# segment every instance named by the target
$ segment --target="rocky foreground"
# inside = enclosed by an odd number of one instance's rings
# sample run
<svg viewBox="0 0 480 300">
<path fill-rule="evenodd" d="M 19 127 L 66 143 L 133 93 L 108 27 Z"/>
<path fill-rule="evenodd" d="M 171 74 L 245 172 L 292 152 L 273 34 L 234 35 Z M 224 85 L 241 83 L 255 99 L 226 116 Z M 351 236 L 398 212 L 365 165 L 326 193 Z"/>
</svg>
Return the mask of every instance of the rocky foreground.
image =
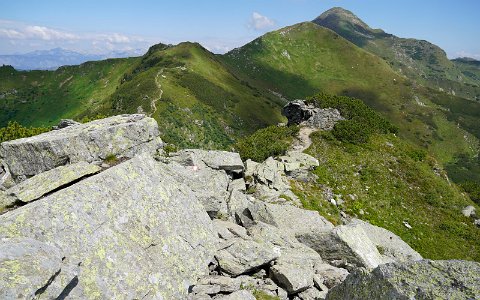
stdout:
<svg viewBox="0 0 480 300">
<path fill-rule="evenodd" d="M 345 218 L 345 224 L 336 227 L 316 212 L 301 209 L 298 200 L 289 188 L 289 179 L 309 180 L 309 169 L 319 165 L 317 160 L 303 153 L 293 151 L 282 157 L 270 158 L 263 162 L 242 161 L 237 153 L 219 151 L 187 150 L 165 153 L 156 121 L 141 115 L 123 115 L 83 124 L 67 123 L 66 127 L 34 137 L 7 142 L 0 145 L 1 166 L 0 173 L 0 299 L 254 299 L 269 296 L 278 299 L 480 299 L 480 264 L 466 261 L 435 261 L 425 260 L 393 233 L 360 220 Z"/>
</svg>

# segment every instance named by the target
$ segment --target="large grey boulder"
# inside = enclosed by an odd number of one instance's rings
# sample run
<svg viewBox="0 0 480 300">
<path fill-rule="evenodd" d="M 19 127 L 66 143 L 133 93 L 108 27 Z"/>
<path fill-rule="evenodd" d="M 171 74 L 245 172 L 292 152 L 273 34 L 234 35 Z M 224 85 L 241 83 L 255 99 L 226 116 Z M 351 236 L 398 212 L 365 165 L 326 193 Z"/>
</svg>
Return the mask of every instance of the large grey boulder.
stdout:
<svg viewBox="0 0 480 300">
<path fill-rule="evenodd" d="M 192 168 L 191 166 L 183 166 L 174 161 L 168 164 L 170 171 L 175 174 L 176 180 L 184 186 L 190 188 L 201 202 L 211 218 L 218 218 L 227 217 L 229 210 L 228 211 L 227 201 L 229 200 L 230 192 L 228 192 L 228 188 L 230 179 L 225 170 L 216 170 L 205 166 L 196 168 Z"/>
<path fill-rule="evenodd" d="M 379 265 L 395 261 L 409 261 L 422 259 L 422 257 L 407 244 L 397 236 L 386 229 L 375 226 L 363 221 L 355 220 L 346 225 L 339 226 L 330 232 L 322 234 L 314 233 L 305 234 L 298 237 L 300 241 L 313 248 L 326 260 L 332 263 L 345 262 L 348 266 L 363 267 L 369 269 L 375 268 Z"/>
<path fill-rule="evenodd" d="M 94 174 L 100 171 L 102 169 L 96 165 L 83 162 L 62 166 L 56 168 L 37 175 L 26 180 L 12 187 L 5 192 L 11 198 L 11 203 L 6 204 L 11 206 L 14 202 L 19 201 L 23 203 L 27 203 L 36 200 L 49 193 L 83 178 L 86 176 Z M 2 208 L 0 203 L 0 211 Z"/>
<path fill-rule="evenodd" d="M 33 299 L 42 294 L 42 290 L 49 286 L 50 281 L 60 273 L 62 266 L 62 261 L 63 255 L 59 249 L 53 246 L 28 238 L 6 238 L 1 240 L 0 247 L 0 299 Z M 58 290 L 58 296 L 62 290 Z"/>
<path fill-rule="evenodd" d="M 330 290 L 327 296 L 327 300 L 359 299 L 371 300 L 396 299 L 480 299 L 480 264 L 475 262 L 463 261 L 438 261 L 422 260 L 422 261 L 402 263 L 393 263 L 379 266 L 371 272 L 359 271 L 350 274 L 344 282 Z"/>
<path fill-rule="evenodd" d="M 237 276 L 254 270 L 266 265 L 275 259 L 279 257 L 279 253 L 272 247 L 268 245 L 261 244 L 251 240 L 247 240 L 240 238 L 234 238 L 227 241 L 221 249 L 215 253 L 215 257 L 222 272 L 235 276 Z"/>
<path fill-rule="evenodd" d="M 212 259 L 217 246 L 216 230 L 202 205 L 191 190 L 177 181 L 173 172 L 165 165 L 156 161 L 148 155 L 141 155 L 48 196 L 0 216 L 0 239 L 22 237 L 31 238 L 56 247 L 62 252 L 64 265 L 58 277 L 63 284 L 62 288 L 74 299 L 185 299 L 189 287 L 200 277 L 208 274 L 208 264 Z M 53 298 L 58 297 L 57 290 L 52 291 L 48 287 L 42 295 Z M 75 266 L 79 268 L 76 282 L 68 279 Z M 15 278 L 6 278 L 6 284 L 15 285 Z M 54 279 L 50 286 L 56 287 L 60 284 Z M 37 272 L 31 268 L 32 277 Z M 67 277 L 61 277 L 65 270 Z"/>
<path fill-rule="evenodd" d="M 347 226 L 339 226 L 329 232 L 320 233 L 312 232 L 298 236 L 299 241 L 305 244 L 318 252 L 324 260 L 333 263 L 340 261 L 345 262 L 348 266 L 361 267 L 372 269 L 381 264 L 393 261 L 381 255 L 373 242 L 368 237 L 362 226 L 356 225 L 351 225 Z"/>
<path fill-rule="evenodd" d="M 265 203 L 261 201 L 254 201 L 249 207 L 250 214 L 254 221 L 260 221 L 274 226 L 286 233 L 296 237 L 308 234 L 319 234 L 329 232 L 335 227 L 327 220 L 316 211 L 312 211 L 306 210 L 289 205 L 282 205 L 269 203 Z"/>
<path fill-rule="evenodd" d="M 303 100 L 295 100 L 288 103 L 282 110 L 282 114 L 287 117 L 289 125 L 296 124 L 306 125 L 311 127 L 316 128 L 323 130 L 330 130 L 334 128 L 335 123 L 341 120 L 345 120 L 337 109 L 328 108 L 326 109 L 321 109 L 316 107 L 312 104 L 308 104 Z"/>
<path fill-rule="evenodd" d="M 375 246 L 382 256 L 387 257 L 395 261 L 410 261 L 421 260 L 422 256 L 412 248 L 398 236 L 388 230 L 381 227 L 375 226 L 367 222 L 356 219 L 352 221 L 352 225 L 353 224 L 361 227 Z"/>
<path fill-rule="evenodd" d="M 72 126 L 31 137 L 5 142 L 0 145 L 0 158 L 7 167 L 12 177 L 17 183 L 38 174 L 66 164 L 84 161 L 88 162 L 101 161 L 111 155 L 128 157 L 132 157 L 139 152 L 153 152 L 162 145 L 159 135 L 158 125 L 154 119 L 139 115 L 120 115 L 90 122 L 85 124 Z"/>
<path fill-rule="evenodd" d="M 172 154 L 170 159 L 179 163 L 185 166 L 189 166 L 202 168 L 202 167 L 206 166 L 210 168 L 220 170 L 224 170 L 228 172 L 239 173 L 244 172 L 244 165 L 238 153 L 223 151 L 212 151 L 196 149 L 185 149 Z"/>
<path fill-rule="evenodd" d="M 306 266 L 302 264 L 279 264 L 271 267 L 270 270 L 274 279 L 278 284 L 282 288 L 286 289 L 289 294 L 297 293 L 305 290 L 313 286 L 313 268 Z"/>
</svg>

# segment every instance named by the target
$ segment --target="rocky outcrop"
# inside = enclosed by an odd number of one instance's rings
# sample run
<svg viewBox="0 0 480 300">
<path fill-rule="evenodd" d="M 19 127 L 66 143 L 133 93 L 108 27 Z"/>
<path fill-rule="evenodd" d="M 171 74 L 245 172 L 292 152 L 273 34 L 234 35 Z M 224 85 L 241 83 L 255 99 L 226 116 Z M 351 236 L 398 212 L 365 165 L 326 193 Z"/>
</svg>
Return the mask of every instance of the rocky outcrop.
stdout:
<svg viewBox="0 0 480 300">
<path fill-rule="evenodd" d="M 328 232 L 321 233 L 313 232 L 303 234 L 299 236 L 299 240 L 319 252 L 322 258 L 335 265 L 342 265 L 352 270 L 359 267 L 370 269 L 374 269 L 379 265 L 395 261 L 403 261 L 418 260 L 422 257 L 397 236 L 389 231 L 358 220 L 356 220 L 346 225 L 339 226 Z"/>
<path fill-rule="evenodd" d="M 318 108 L 311 104 L 306 103 L 304 100 L 295 100 L 289 103 L 282 109 L 282 114 L 287 117 L 289 125 L 295 124 L 296 125 L 303 125 L 322 130 L 330 130 L 334 128 L 335 123 L 341 120 L 344 120 L 339 111 L 331 108 L 323 109 Z"/>
<path fill-rule="evenodd" d="M 38 174 L 63 165 L 84 161 L 89 163 L 103 160 L 109 156 L 120 157 L 132 157 L 136 154 L 144 151 L 153 153 L 162 145 L 156 121 L 143 115 L 120 115 L 87 123 L 81 125 L 69 126 L 60 130 L 56 130 L 36 136 L 2 143 L 0 147 L 0 158 L 16 183 Z"/>
<path fill-rule="evenodd" d="M 30 238 L 56 247 L 63 253 L 65 270 L 78 266 L 79 270 L 72 275 L 62 269 L 55 280 L 64 281 L 62 286 L 50 285 L 42 293 L 45 298 L 58 296 L 66 289 L 70 281 L 77 277 L 76 285 L 69 293 L 73 298 L 92 299 L 98 298 L 127 299 L 180 299 L 186 296 L 188 285 L 196 281 L 198 276 L 207 274 L 207 263 L 212 260 L 216 244 L 215 229 L 201 203 L 187 186 L 180 184 L 167 166 L 156 161 L 146 154 L 137 157 L 44 198 L 0 216 L 0 238 Z M 0 278 L 9 278 L 4 274 L 0 274 Z"/>
<path fill-rule="evenodd" d="M 379 266 L 369 274 L 364 271 L 358 271 L 348 276 L 346 280 L 332 289 L 328 294 L 327 300 L 359 299 L 371 300 L 396 299 L 478 299 L 480 296 L 480 282 L 479 278 L 480 270 L 480 264 L 475 262 L 461 261 L 437 261 L 424 260 L 416 262 L 394 263 Z"/>
</svg>

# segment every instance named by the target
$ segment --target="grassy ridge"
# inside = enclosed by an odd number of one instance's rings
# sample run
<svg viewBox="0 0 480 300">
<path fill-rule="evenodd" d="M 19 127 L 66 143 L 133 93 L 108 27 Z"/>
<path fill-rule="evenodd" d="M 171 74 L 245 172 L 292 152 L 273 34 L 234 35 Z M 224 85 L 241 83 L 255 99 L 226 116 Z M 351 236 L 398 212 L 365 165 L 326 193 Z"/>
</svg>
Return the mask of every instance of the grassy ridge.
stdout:
<svg viewBox="0 0 480 300">
<path fill-rule="evenodd" d="M 109 115 L 124 113 L 145 113 L 152 116 L 158 121 L 164 139 L 181 147 L 229 148 L 236 138 L 250 133 L 259 128 L 283 121 L 279 108 L 285 103 L 278 97 L 263 89 L 236 78 L 231 72 L 218 58 L 198 44 L 190 43 L 183 43 L 176 46 L 154 45 L 144 57 L 85 63 L 79 66 L 63 67 L 55 71 L 42 71 L 20 72 L 10 67 L 0 67 L 0 127 L 6 125 L 8 121 L 15 120 L 26 126 L 50 126 L 55 124 L 62 118 L 76 118 L 91 117 L 98 114 Z"/>
</svg>

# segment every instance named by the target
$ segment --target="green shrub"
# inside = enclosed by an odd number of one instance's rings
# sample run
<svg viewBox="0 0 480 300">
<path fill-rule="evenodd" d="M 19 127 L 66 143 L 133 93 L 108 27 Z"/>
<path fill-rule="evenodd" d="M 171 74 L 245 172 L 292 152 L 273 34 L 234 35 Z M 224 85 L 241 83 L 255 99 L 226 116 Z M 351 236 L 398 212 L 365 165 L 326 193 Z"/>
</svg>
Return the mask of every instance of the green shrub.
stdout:
<svg viewBox="0 0 480 300">
<path fill-rule="evenodd" d="M 476 182 L 470 181 L 466 181 L 460 185 L 466 193 L 470 196 L 471 200 L 480 205 L 480 185 Z"/>
<path fill-rule="evenodd" d="M 15 121 L 10 121 L 6 127 L 0 128 L 0 143 L 6 141 L 29 137 L 50 131 L 50 128 L 42 127 L 25 127 L 21 125 Z"/>
<path fill-rule="evenodd" d="M 342 116 L 346 119 L 337 123 L 332 131 L 332 134 L 337 140 L 354 144 L 360 144 L 368 142 L 369 137 L 376 133 L 397 133 L 398 129 L 375 111 L 362 102 L 361 100 L 344 96 L 339 96 L 320 93 L 306 100 L 307 103 L 312 104 L 320 108 L 335 108 L 339 110 Z"/>
<path fill-rule="evenodd" d="M 250 159 L 259 162 L 261 162 L 271 156 L 277 156 L 285 154 L 292 142 L 293 138 L 298 132 L 299 130 L 298 126 L 281 127 L 275 126 L 270 126 L 259 130 L 250 136 L 239 140 L 235 145 L 235 149 L 239 152 L 243 160 Z"/>
<path fill-rule="evenodd" d="M 78 122 L 82 123 L 86 123 L 100 119 L 108 118 L 107 117 L 107 116 L 102 114 L 98 114 L 96 115 L 91 117 L 87 116 L 83 117 L 83 118 L 78 120 Z"/>
<path fill-rule="evenodd" d="M 114 164 L 118 161 L 118 157 L 114 154 L 110 154 L 105 157 L 104 162 L 110 164 Z"/>
</svg>

